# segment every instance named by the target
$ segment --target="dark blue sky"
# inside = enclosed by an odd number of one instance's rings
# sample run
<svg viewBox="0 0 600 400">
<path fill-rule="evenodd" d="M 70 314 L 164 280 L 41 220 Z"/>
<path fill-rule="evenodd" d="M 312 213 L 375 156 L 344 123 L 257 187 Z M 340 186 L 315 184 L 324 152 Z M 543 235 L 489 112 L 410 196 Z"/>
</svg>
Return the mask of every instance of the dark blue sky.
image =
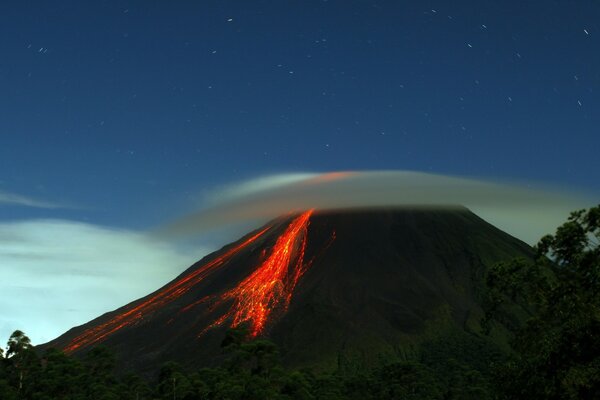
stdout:
<svg viewBox="0 0 600 400">
<path fill-rule="evenodd" d="M 54 216 L 116 226 L 145 228 L 180 214 L 190 203 L 215 186 L 260 175 L 281 172 L 362 169 L 407 169 L 448 174 L 540 181 L 560 186 L 576 187 L 598 193 L 600 184 L 600 4 L 596 1 L 458 1 L 454 2 L 286 1 L 143 1 L 132 2 L 74 1 L 4 3 L 0 9 L 0 191 L 76 206 L 57 210 L 10 206 L 0 207 L 0 220 Z"/>
</svg>

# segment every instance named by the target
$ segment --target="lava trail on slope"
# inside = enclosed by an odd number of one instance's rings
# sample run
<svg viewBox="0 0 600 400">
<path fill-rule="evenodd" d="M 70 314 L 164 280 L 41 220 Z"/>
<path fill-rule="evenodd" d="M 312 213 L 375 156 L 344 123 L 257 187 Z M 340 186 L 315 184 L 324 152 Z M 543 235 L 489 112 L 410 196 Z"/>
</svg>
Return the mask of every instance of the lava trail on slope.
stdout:
<svg viewBox="0 0 600 400">
<path fill-rule="evenodd" d="M 229 250 L 222 255 L 210 261 L 204 265 L 179 279 L 169 284 L 154 295 L 148 299 L 128 310 L 118 314 L 106 322 L 85 331 L 81 334 L 73 339 L 69 344 L 64 347 L 65 352 L 70 353 L 80 348 L 94 344 L 102 340 L 126 326 L 130 326 L 152 311 L 156 310 L 178 298 L 188 291 L 210 274 L 226 263 L 232 256 L 238 253 L 265 233 L 270 228 L 267 227 L 252 236 L 240 244 Z"/>
<path fill-rule="evenodd" d="M 231 326 L 235 327 L 243 323 L 250 323 L 250 333 L 252 337 L 262 333 L 269 318 L 275 312 L 285 312 L 289 305 L 294 289 L 305 270 L 304 255 L 306 246 L 308 225 L 313 209 L 301 214 L 292 221 L 283 234 L 279 236 L 268 258 L 263 262 L 246 278 L 235 287 L 221 295 L 216 305 L 219 305 L 227 301 L 234 301 L 229 310 L 206 329 L 202 333 L 211 328 L 222 325 L 231 318 Z"/>
<path fill-rule="evenodd" d="M 307 265 L 304 261 L 308 226 L 313 209 L 300 214 L 291 221 L 285 230 L 277 239 L 268 256 L 255 267 L 252 272 L 234 287 L 221 293 L 210 294 L 180 310 L 184 312 L 200 304 L 209 302 L 213 304 L 209 311 L 228 306 L 228 310 L 205 328 L 201 334 L 214 327 L 221 326 L 230 320 L 230 326 L 235 327 L 243 323 L 250 323 L 250 336 L 256 336 L 262 332 L 269 318 L 274 312 L 282 313 L 287 310 L 294 288 L 305 271 Z M 125 327 L 130 326 L 186 294 L 210 274 L 218 270 L 232 258 L 273 227 L 270 225 L 219 256 L 171 283 L 150 297 L 96 326 L 88 329 L 70 341 L 63 349 L 69 353 L 100 342 Z"/>
</svg>

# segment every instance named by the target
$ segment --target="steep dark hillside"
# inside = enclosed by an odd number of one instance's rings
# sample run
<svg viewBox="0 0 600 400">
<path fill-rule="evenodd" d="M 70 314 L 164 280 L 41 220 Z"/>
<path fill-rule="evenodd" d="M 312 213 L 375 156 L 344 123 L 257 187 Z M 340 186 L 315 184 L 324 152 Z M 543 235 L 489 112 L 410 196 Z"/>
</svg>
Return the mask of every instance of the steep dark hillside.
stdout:
<svg viewBox="0 0 600 400">
<path fill-rule="evenodd" d="M 492 226 L 463 207 L 440 209 L 386 209 L 321 213 L 311 211 L 278 219 L 201 260 L 163 288 L 143 298 L 76 328 L 45 345 L 59 347 L 70 353 L 81 354 L 98 344 L 106 345 L 117 353 L 123 367 L 149 372 L 170 359 L 189 366 L 213 365 L 223 358 L 221 344 L 229 327 L 245 325 L 252 337 L 267 336 L 278 344 L 286 365 L 330 369 L 373 364 L 392 359 L 410 359 L 420 353 L 424 345 L 451 337 L 479 343 L 480 294 L 483 274 L 492 263 L 518 256 L 531 256 L 531 250 L 527 245 Z"/>
</svg>

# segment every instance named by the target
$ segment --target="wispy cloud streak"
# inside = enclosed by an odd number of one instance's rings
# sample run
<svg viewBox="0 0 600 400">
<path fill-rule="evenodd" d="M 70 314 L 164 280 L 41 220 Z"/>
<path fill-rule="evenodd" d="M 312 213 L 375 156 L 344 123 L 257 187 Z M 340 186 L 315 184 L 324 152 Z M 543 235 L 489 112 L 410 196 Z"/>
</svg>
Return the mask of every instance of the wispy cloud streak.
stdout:
<svg viewBox="0 0 600 400">
<path fill-rule="evenodd" d="M 50 209 L 63 208 L 64 206 L 59 204 L 43 201 L 42 201 L 25 196 L 17 194 L 5 192 L 0 191 L 0 206 L 3 205 L 21 206 L 39 208 L 45 208 Z"/>
</svg>

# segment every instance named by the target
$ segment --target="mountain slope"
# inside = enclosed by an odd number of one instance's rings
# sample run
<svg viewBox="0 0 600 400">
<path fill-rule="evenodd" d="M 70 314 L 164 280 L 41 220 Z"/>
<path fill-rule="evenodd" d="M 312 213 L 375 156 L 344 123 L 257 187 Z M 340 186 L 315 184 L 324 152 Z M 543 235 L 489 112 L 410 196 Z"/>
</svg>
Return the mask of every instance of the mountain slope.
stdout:
<svg viewBox="0 0 600 400">
<path fill-rule="evenodd" d="M 532 251 L 527 245 L 495 228 L 463 207 L 440 209 L 387 209 L 318 213 L 311 211 L 278 219 L 199 261 L 170 283 L 148 296 L 73 329 L 46 345 L 62 348 L 71 353 L 82 354 L 99 343 L 115 349 L 123 367 L 149 372 L 170 359 L 192 367 L 219 363 L 223 356 L 220 345 L 229 326 L 247 325 L 251 336 L 267 336 L 279 345 L 286 364 L 333 369 L 345 364 L 374 364 L 382 359 L 408 358 L 417 353 L 422 343 L 453 330 L 476 337 L 481 310 L 478 299 L 484 273 L 492 263 L 518 256 L 530 257 Z"/>
</svg>

